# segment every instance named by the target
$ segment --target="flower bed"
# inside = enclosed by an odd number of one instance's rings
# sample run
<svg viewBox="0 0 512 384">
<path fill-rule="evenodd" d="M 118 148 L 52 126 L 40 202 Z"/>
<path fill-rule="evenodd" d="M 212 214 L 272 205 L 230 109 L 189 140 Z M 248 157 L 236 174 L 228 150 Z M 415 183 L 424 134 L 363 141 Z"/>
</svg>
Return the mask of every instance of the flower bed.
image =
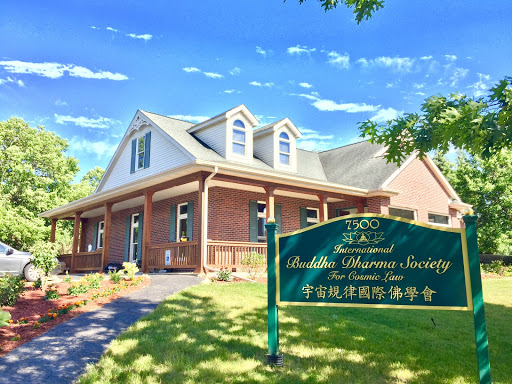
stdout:
<svg viewBox="0 0 512 384">
<path fill-rule="evenodd" d="M 77 283 L 69 283 L 63 282 L 51 287 L 57 291 L 59 298 L 52 300 L 45 300 L 43 291 L 38 288 L 34 288 L 32 283 L 26 283 L 26 290 L 15 305 L 1 308 L 11 313 L 11 321 L 8 326 L 0 327 L 0 356 L 4 355 L 15 348 L 46 332 L 54 327 L 79 315 L 96 309 L 118 298 L 149 285 L 150 280 L 147 276 L 134 278 L 134 281 L 122 281 L 118 284 L 112 283 L 107 276 L 99 283 L 99 288 L 91 289 L 86 293 L 75 296 L 68 295 L 68 289 Z"/>
</svg>

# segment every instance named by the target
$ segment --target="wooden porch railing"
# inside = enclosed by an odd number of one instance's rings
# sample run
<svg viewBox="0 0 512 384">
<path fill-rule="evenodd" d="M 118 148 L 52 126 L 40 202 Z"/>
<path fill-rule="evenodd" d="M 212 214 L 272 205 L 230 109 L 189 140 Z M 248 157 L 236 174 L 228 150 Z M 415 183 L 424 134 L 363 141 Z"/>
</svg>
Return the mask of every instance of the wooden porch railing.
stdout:
<svg viewBox="0 0 512 384">
<path fill-rule="evenodd" d="M 225 266 L 232 268 L 240 268 L 241 264 L 240 262 L 245 255 L 255 252 L 265 255 L 265 260 L 267 253 L 267 247 L 266 243 L 242 242 L 212 241 L 208 241 L 207 246 L 207 262 L 209 266 L 219 268 Z"/>
<path fill-rule="evenodd" d="M 102 270 L 102 250 L 97 251 L 89 252 L 81 252 L 76 254 L 73 260 L 73 268 L 72 272 L 87 271 L 91 271 L 95 270 L 100 271 Z M 72 254 L 63 254 L 58 257 L 59 261 L 62 261 L 66 263 L 66 268 L 71 269 L 72 259 Z"/>
<path fill-rule="evenodd" d="M 199 254 L 198 243 L 194 241 L 190 241 L 188 242 L 181 242 L 152 245 L 148 246 L 148 268 L 156 268 L 160 269 L 173 268 L 197 268 L 199 264 Z M 167 264 L 166 261 L 166 252 L 168 257 Z"/>
</svg>

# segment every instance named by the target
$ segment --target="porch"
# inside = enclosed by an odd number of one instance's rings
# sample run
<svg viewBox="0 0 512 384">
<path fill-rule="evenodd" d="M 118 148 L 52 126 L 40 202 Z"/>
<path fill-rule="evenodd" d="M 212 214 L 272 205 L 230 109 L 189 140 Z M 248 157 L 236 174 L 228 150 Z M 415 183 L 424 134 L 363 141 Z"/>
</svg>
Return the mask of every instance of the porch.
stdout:
<svg viewBox="0 0 512 384">
<path fill-rule="evenodd" d="M 147 249 L 148 258 L 147 267 L 148 270 L 168 269 L 196 269 L 200 263 L 200 254 L 197 241 L 189 241 L 185 242 L 178 242 L 150 245 Z M 241 261 L 245 255 L 255 252 L 267 256 L 267 247 L 265 243 L 245 242 L 211 241 L 207 241 L 207 266 L 218 269 L 224 267 L 240 271 L 243 267 Z M 64 254 L 59 256 L 59 261 L 64 261 L 71 272 L 98 271 L 102 272 L 104 264 L 103 252 L 101 251 L 83 252 L 79 252 L 75 254 Z"/>
</svg>

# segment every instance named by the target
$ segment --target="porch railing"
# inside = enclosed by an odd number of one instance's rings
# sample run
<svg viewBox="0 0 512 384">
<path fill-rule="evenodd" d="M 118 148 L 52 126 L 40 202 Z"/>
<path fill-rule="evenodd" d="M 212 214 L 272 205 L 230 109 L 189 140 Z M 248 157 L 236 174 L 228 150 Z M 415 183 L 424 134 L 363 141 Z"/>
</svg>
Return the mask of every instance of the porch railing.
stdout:
<svg viewBox="0 0 512 384">
<path fill-rule="evenodd" d="M 181 242 L 152 245 L 148 246 L 148 268 L 156 268 L 160 269 L 173 268 L 197 268 L 199 265 L 199 250 L 195 241 L 191 241 L 187 242 Z"/>
<path fill-rule="evenodd" d="M 219 268 L 223 266 L 234 268 L 241 268 L 241 261 L 244 256 L 252 252 L 256 252 L 265 255 L 265 260 L 267 253 L 267 247 L 266 243 L 242 242 L 212 241 L 208 241 L 207 246 L 207 257 L 208 265 L 210 266 Z"/>
<path fill-rule="evenodd" d="M 85 271 L 102 270 L 102 252 L 100 249 L 99 251 L 87 252 L 82 252 L 75 254 L 74 259 L 71 254 L 63 254 L 58 257 L 59 261 L 62 261 L 66 263 L 66 268 L 71 270 L 72 267 L 72 272 Z"/>
</svg>

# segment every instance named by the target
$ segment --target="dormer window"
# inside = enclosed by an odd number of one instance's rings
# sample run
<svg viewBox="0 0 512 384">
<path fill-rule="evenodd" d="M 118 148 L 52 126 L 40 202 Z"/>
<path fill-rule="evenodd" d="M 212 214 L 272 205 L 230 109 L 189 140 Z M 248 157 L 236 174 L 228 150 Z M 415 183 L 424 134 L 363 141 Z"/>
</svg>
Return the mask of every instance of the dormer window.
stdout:
<svg viewBox="0 0 512 384">
<path fill-rule="evenodd" d="M 288 134 L 284 132 L 282 132 L 279 136 L 279 160 L 281 164 L 286 165 L 290 165 L 290 140 Z"/>
<path fill-rule="evenodd" d="M 245 127 L 244 123 L 240 120 L 236 120 L 233 124 L 232 148 L 233 155 L 234 154 L 245 156 L 246 152 L 246 136 Z"/>
</svg>

